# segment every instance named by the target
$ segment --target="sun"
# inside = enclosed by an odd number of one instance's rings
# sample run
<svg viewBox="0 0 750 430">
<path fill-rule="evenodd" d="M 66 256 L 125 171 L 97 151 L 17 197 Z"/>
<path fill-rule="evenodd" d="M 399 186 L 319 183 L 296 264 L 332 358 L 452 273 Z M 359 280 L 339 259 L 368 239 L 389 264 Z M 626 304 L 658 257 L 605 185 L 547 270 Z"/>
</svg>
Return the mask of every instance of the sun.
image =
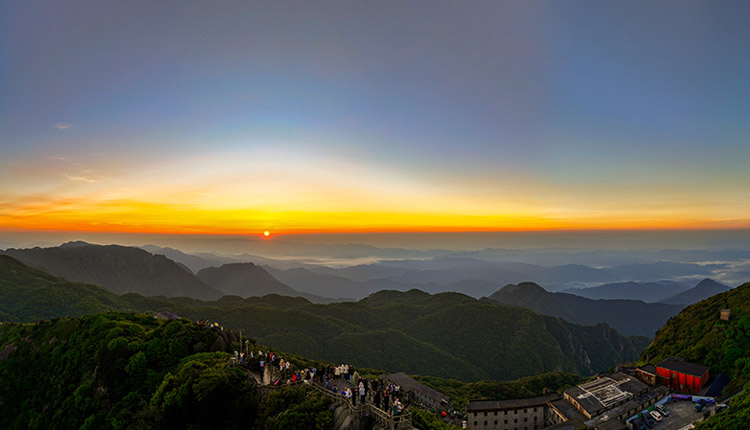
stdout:
<svg viewBox="0 0 750 430">
<path fill-rule="evenodd" d="M 270 236 L 270 232 L 268 231 L 264 231 L 263 234 L 265 237 L 269 237 Z"/>
</svg>

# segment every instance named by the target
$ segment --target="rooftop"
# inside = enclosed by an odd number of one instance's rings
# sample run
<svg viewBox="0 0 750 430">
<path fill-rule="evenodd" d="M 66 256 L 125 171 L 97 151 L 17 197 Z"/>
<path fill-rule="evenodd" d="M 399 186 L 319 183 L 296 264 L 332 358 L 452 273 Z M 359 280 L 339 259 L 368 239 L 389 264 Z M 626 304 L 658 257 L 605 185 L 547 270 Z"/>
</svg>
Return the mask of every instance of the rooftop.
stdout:
<svg viewBox="0 0 750 430">
<path fill-rule="evenodd" d="M 678 357 L 669 357 L 655 366 L 690 375 L 702 377 L 710 368 L 699 364 L 687 362 Z"/>
<path fill-rule="evenodd" d="M 577 419 L 581 421 L 585 421 L 585 417 L 574 407 L 564 399 L 559 399 L 551 402 L 553 407 L 563 414 L 567 420 Z"/>
<path fill-rule="evenodd" d="M 417 381 L 403 372 L 400 372 L 385 376 L 390 381 L 400 386 L 402 389 L 418 391 L 427 396 L 439 402 L 444 401 L 449 402 L 450 397 L 440 392 Z"/>
<path fill-rule="evenodd" d="M 625 412 L 641 408 L 655 398 L 660 399 L 664 397 L 670 392 L 668 388 L 660 386 L 651 390 L 638 394 L 625 403 L 609 410 L 600 416 L 593 419 L 588 423 L 602 423 L 610 420 Z"/>
<path fill-rule="evenodd" d="M 647 385 L 632 377 L 620 372 L 609 375 L 605 375 L 594 380 L 566 390 L 565 393 L 573 399 L 592 417 L 617 404 L 647 390 Z"/>
<path fill-rule="evenodd" d="M 548 401 L 560 400 L 560 396 L 557 394 L 550 394 L 531 398 L 503 400 L 470 400 L 468 404 L 467 411 L 482 411 L 505 410 L 525 408 L 542 406 L 546 405 Z"/>
<path fill-rule="evenodd" d="M 656 375 L 656 367 L 652 364 L 648 364 L 638 368 L 638 370 L 654 375 Z"/>
</svg>

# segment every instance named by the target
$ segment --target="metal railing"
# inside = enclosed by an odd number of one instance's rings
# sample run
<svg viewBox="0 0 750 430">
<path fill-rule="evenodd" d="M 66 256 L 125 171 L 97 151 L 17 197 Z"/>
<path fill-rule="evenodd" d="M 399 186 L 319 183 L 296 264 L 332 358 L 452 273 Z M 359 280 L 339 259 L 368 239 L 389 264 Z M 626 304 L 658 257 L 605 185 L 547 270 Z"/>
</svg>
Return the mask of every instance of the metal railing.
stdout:
<svg viewBox="0 0 750 430">
<path fill-rule="evenodd" d="M 309 381 L 298 380 L 293 382 L 288 382 L 277 385 L 270 384 L 258 386 L 263 397 L 269 392 L 290 387 L 297 387 L 301 386 L 311 388 L 321 393 L 334 400 L 334 402 L 344 405 L 348 410 L 350 415 L 362 418 L 367 415 L 371 416 L 377 424 L 381 425 L 390 430 L 408 430 L 413 429 L 411 412 L 404 410 L 396 415 L 387 412 L 370 403 L 359 404 L 355 406 L 350 400 L 338 393 L 332 391 L 317 383 Z M 230 358 L 230 365 L 234 367 L 240 367 L 248 374 L 248 378 L 256 379 L 246 367 Z"/>
<path fill-rule="evenodd" d="M 324 387 L 314 382 L 302 381 L 296 381 L 276 386 L 267 386 L 272 390 L 298 386 L 309 387 L 321 393 L 334 400 L 335 403 L 341 404 L 347 408 L 350 415 L 360 418 L 369 415 L 379 424 L 390 430 L 408 430 L 413 428 L 412 423 L 412 416 L 411 412 L 405 410 L 396 415 L 392 415 L 370 403 L 355 405 L 347 398 Z"/>
</svg>

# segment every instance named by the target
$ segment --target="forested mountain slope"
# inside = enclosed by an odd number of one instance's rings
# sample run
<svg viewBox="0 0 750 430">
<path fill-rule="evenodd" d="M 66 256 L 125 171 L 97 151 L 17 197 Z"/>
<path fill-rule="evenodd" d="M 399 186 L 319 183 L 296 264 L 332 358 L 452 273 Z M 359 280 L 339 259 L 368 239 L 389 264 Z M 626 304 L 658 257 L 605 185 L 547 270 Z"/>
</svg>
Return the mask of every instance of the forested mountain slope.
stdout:
<svg viewBox="0 0 750 430">
<path fill-rule="evenodd" d="M 711 297 L 690 306 L 669 320 L 656 334 L 654 341 L 643 352 L 642 359 L 655 363 L 670 356 L 679 356 L 689 361 L 700 363 L 711 367 L 712 373 L 724 373 L 731 377 L 739 377 L 740 382 L 750 381 L 749 375 L 742 372 L 750 372 L 750 282 L 728 291 Z M 729 321 L 720 320 L 721 309 L 730 309 L 731 313 Z"/>
<path fill-rule="evenodd" d="M 170 311 L 194 320 L 207 319 L 220 322 L 277 349 L 331 362 L 349 362 L 359 366 L 472 381 L 487 379 L 507 380 L 549 371 L 569 371 L 587 375 L 609 368 L 616 363 L 636 358 L 648 340 L 640 337 L 624 337 L 606 325 L 582 326 L 520 308 L 501 305 L 488 300 L 477 300 L 459 293 L 444 293 L 432 295 L 416 290 L 406 292 L 382 291 L 357 302 L 315 305 L 304 299 L 272 295 L 243 299 L 236 296 L 226 296 L 216 301 L 203 301 L 187 298 L 146 297 L 131 293 L 119 297 L 93 286 L 68 283 L 66 292 L 51 304 L 48 312 L 39 315 L 45 318 L 79 314 L 87 309 L 104 310 Z M 20 314 L 17 309 L 35 309 L 40 299 L 25 295 L 30 290 L 25 284 L 10 282 L 8 291 L 15 291 L 4 304 L 5 320 L 26 321 L 34 315 Z M 29 271 L 49 283 L 59 282 L 17 262 L 16 272 Z M 72 307 L 65 301 L 70 297 L 89 307 Z"/>
<path fill-rule="evenodd" d="M 304 403 L 304 398 L 290 405 L 271 395 L 261 402 L 258 392 L 242 370 L 230 367 L 227 352 L 238 339 L 232 332 L 203 328 L 186 320 L 165 322 L 146 315 L 109 313 L 54 320 L 31 325 L 3 323 L 0 328 L 0 409 L 7 413 L 0 414 L 0 429 L 118 429 L 183 428 L 267 428 L 286 410 L 293 410 Z M 320 414 L 323 422 L 330 421 L 329 401 L 320 399 L 308 414 Z"/>
<path fill-rule="evenodd" d="M 184 299 L 174 300 L 127 295 L 121 298 L 128 306 L 144 311 L 172 310 L 186 317 L 215 319 L 228 326 L 238 328 L 263 342 L 279 349 L 323 360 L 352 362 L 367 367 L 472 381 L 483 379 L 512 379 L 548 371 L 559 370 L 591 374 L 636 357 L 649 340 L 641 337 L 624 337 L 606 325 L 584 327 L 555 318 L 539 315 L 524 309 L 500 305 L 486 300 L 479 300 L 457 293 L 429 294 L 416 290 L 406 292 L 382 291 L 357 302 L 314 305 L 302 299 L 273 296 L 245 299 L 226 297 L 216 302 L 205 302 Z"/>
<path fill-rule="evenodd" d="M 118 296 L 104 288 L 93 285 L 71 282 L 67 280 L 30 267 L 15 258 L 5 255 L 0 255 L 0 321 L 31 322 L 63 316 L 75 316 L 112 310 L 121 310 L 128 307 L 120 302 Z"/>
<path fill-rule="evenodd" d="M 101 286 L 117 294 L 132 292 L 147 295 L 163 295 L 171 297 L 185 296 L 206 299 L 215 299 L 221 296 L 222 292 L 207 285 L 199 279 L 188 269 L 162 255 L 155 255 L 138 248 L 115 245 L 103 246 L 77 243 L 57 247 L 21 249 L 9 249 L 0 253 L 12 256 L 30 266 L 75 282 L 81 282 Z"/>
<path fill-rule="evenodd" d="M 698 429 L 745 429 L 750 421 L 750 282 L 730 290 L 693 304 L 671 319 L 656 334 L 654 341 L 642 354 L 642 360 L 655 363 L 670 356 L 678 356 L 690 361 L 709 366 L 712 374 L 723 373 L 733 379 L 725 391 L 730 391 L 744 386 L 744 392 L 732 400 L 729 410 L 712 417 L 708 421 L 698 424 Z M 730 309 L 731 313 L 729 321 L 720 320 L 721 309 Z"/>
</svg>

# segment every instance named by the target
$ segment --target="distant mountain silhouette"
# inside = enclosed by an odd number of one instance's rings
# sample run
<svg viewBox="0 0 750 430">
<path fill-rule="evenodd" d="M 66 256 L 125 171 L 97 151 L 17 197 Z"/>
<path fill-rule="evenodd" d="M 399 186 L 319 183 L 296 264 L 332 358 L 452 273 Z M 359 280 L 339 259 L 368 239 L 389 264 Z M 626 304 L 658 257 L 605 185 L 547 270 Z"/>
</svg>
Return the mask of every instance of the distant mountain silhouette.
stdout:
<svg viewBox="0 0 750 430">
<path fill-rule="evenodd" d="M 174 261 L 182 264 L 190 269 L 194 273 L 196 273 L 202 269 L 222 264 L 222 262 L 217 259 L 213 260 L 185 253 L 177 249 L 152 245 L 144 245 L 139 248 L 143 249 L 155 255 L 163 255 Z"/>
<path fill-rule="evenodd" d="M 620 299 L 641 300 L 648 303 L 655 303 L 689 289 L 689 287 L 683 285 L 672 281 L 646 282 L 631 282 L 612 283 L 588 288 L 571 288 L 562 290 L 559 292 L 571 294 L 595 300 L 604 299 Z"/>
<path fill-rule="evenodd" d="M 730 287 L 707 278 L 698 283 L 696 286 L 688 290 L 667 298 L 661 301 L 662 303 L 671 304 L 677 304 L 690 305 L 720 293 L 722 293 L 730 290 Z"/>
<path fill-rule="evenodd" d="M 334 268 L 326 266 L 322 266 L 310 267 L 309 270 L 317 273 L 337 275 L 357 281 L 365 281 L 386 278 L 393 278 L 413 271 L 416 269 L 390 266 L 391 262 L 382 262 L 375 264 L 364 264 L 340 268 Z"/>
<path fill-rule="evenodd" d="M 366 283 L 331 274 L 317 273 L 304 268 L 300 268 L 279 270 L 265 265 L 265 269 L 277 279 L 298 291 L 326 297 L 354 299 L 360 299 L 367 296 L 370 292 L 369 286 Z"/>
<path fill-rule="evenodd" d="M 559 317 L 576 324 L 591 325 L 602 323 L 606 323 L 621 333 L 627 335 L 636 334 L 651 337 L 670 317 L 679 313 L 683 306 L 658 303 L 647 303 L 637 300 L 594 300 L 566 293 L 551 293 L 535 283 L 526 282 L 515 285 L 511 284 L 502 288 L 490 296 L 489 299 L 508 305 L 523 307 L 538 313 Z"/>
<path fill-rule="evenodd" d="M 21 249 L 9 249 L 0 253 L 12 256 L 30 266 L 73 281 L 99 285 L 117 294 L 133 292 L 148 296 L 162 295 L 170 297 L 184 296 L 202 299 L 214 299 L 221 296 L 222 292 L 207 285 L 194 276 L 190 271 L 164 256 L 152 254 L 139 248 L 114 245 L 103 246 L 87 244 L 80 242 L 70 242 L 60 247 Z"/>
<path fill-rule="evenodd" d="M 311 271 L 340 276 L 359 281 L 366 281 L 378 279 L 388 279 L 405 285 L 436 284 L 446 285 L 468 280 L 477 280 L 500 285 L 513 284 L 528 281 L 550 286 L 550 290 L 557 290 L 582 284 L 605 283 L 632 281 L 651 282 L 662 279 L 673 279 L 689 276 L 709 276 L 713 271 L 724 266 L 716 265 L 664 262 L 631 264 L 609 267 L 594 267 L 578 264 L 569 264 L 550 266 L 513 262 L 494 262 L 463 258 L 438 258 L 433 260 L 421 261 L 417 260 L 385 261 L 379 263 L 342 268 L 310 267 Z"/>
<path fill-rule="evenodd" d="M 95 246 L 97 245 L 93 244 L 83 241 L 70 241 L 60 245 L 61 248 L 69 248 L 80 247 L 91 246 Z"/>
<path fill-rule="evenodd" d="M 315 303 L 329 303 L 335 300 L 330 298 L 302 292 L 296 290 L 281 282 L 275 278 L 263 268 L 253 263 L 231 263 L 216 267 L 206 268 L 198 272 L 196 276 L 205 283 L 230 295 L 234 295 L 245 298 L 253 296 L 258 297 L 273 294 L 294 297 L 303 297 Z"/>
</svg>

